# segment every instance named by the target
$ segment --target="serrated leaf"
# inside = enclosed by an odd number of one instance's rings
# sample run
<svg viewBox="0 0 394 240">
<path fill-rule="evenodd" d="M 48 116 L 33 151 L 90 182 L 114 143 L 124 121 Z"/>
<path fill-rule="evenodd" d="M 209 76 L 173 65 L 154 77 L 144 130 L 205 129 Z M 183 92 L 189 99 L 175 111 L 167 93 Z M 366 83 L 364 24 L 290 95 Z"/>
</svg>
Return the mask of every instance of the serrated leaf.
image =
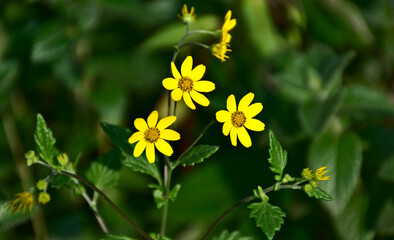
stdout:
<svg viewBox="0 0 394 240">
<path fill-rule="evenodd" d="M 36 129 L 34 134 L 34 138 L 39 155 L 43 160 L 49 164 L 49 165 L 54 166 L 53 161 L 53 159 L 55 155 L 56 150 L 54 144 L 55 146 L 56 141 L 51 130 L 47 127 L 47 125 L 42 115 L 41 114 L 37 114 L 37 118 Z"/>
<path fill-rule="evenodd" d="M 184 166 L 193 166 L 204 161 L 204 159 L 208 158 L 213 154 L 219 149 L 219 146 L 209 145 L 200 145 L 196 146 L 188 153 L 181 159 L 180 163 Z"/>
<path fill-rule="evenodd" d="M 270 145 L 269 153 L 270 157 L 268 160 L 271 165 L 270 170 L 278 175 L 278 182 L 282 177 L 283 171 L 287 163 L 287 151 L 282 148 L 279 142 L 276 138 L 273 132 L 270 129 L 269 133 Z"/>
<path fill-rule="evenodd" d="M 103 189 L 111 188 L 117 185 L 118 180 L 120 175 L 121 162 L 120 161 L 120 152 L 117 148 L 108 154 L 101 155 L 96 161 L 92 162 L 86 174 L 87 179 L 94 183 L 96 187 L 102 190 Z"/>
<path fill-rule="evenodd" d="M 332 201 L 333 199 L 332 197 L 323 190 L 317 187 L 315 188 L 314 188 L 307 194 L 311 197 L 313 197 L 317 199 L 328 201 Z"/>
<path fill-rule="evenodd" d="M 224 230 L 219 236 L 215 236 L 211 239 L 214 240 L 253 240 L 253 238 L 251 237 L 242 237 L 239 231 L 235 231 L 230 233 L 228 230 Z"/>
<path fill-rule="evenodd" d="M 271 205 L 267 202 L 260 202 L 256 203 L 253 203 L 248 206 L 249 209 L 251 209 L 250 218 L 254 218 L 257 226 L 261 228 L 268 239 L 272 240 L 275 234 L 275 232 L 280 230 L 281 226 L 284 222 L 283 217 L 286 217 L 286 215 L 279 207 Z"/>
<path fill-rule="evenodd" d="M 124 165 L 129 167 L 136 171 L 149 175 L 153 177 L 161 184 L 162 181 L 156 164 L 150 164 L 146 158 L 144 154 L 137 158 L 133 156 L 133 152 L 135 144 L 130 144 L 127 139 L 132 135 L 131 131 L 117 126 L 102 122 L 101 126 L 105 132 L 109 135 L 112 143 L 119 148 L 122 154 L 126 158 L 122 162 Z"/>
<path fill-rule="evenodd" d="M 136 240 L 138 239 L 127 237 L 129 236 L 121 235 L 110 234 L 106 235 L 103 239 L 102 237 L 100 240 Z"/>
</svg>

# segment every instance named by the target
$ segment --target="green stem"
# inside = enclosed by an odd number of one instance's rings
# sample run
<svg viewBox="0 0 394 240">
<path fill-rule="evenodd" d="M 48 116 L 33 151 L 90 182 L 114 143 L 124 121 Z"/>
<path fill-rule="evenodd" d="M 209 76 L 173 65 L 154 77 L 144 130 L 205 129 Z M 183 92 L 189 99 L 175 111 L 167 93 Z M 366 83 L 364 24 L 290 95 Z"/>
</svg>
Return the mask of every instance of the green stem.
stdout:
<svg viewBox="0 0 394 240">
<path fill-rule="evenodd" d="M 209 49 L 210 47 L 204 44 L 196 42 L 187 42 L 189 43 L 185 43 L 180 46 L 179 45 L 179 49 L 180 49 L 186 46 L 194 45 L 202 47 L 206 49 Z"/>
<path fill-rule="evenodd" d="M 164 183 L 164 187 L 163 196 L 165 200 L 165 203 L 163 207 L 162 216 L 161 226 L 160 230 L 159 239 L 161 240 L 165 235 L 166 226 L 167 220 L 168 211 L 169 199 L 169 195 L 171 180 L 173 168 L 172 168 L 168 158 L 167 156 L 165 159 L 165 163 L 164 170 L 165 168 Z M 166 172 L 167 170 L 167 174 Z"/>
<path fill-rule="evenodd" d="M 86 192 L 83 192 L 82 195 L 86 201 L 89 205 L 93 212 L 96 218 L 96 219 L 100 226 L 102 230 L 105 234 L 109 234 L 109 231 L 103 219 L 98 211 L 97 206 L 93 200 L 88 196 Z"/>
</svg>

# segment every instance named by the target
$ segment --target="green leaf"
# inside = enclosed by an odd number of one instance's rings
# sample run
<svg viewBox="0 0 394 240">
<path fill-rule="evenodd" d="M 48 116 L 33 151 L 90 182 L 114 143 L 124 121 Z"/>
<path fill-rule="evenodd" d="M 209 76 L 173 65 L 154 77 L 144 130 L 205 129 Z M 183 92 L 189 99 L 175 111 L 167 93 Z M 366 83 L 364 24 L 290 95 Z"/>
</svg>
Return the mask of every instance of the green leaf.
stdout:
<svg viewBox="0 0 394 240">
<path fill-rule="evenodd" d="M 117 148 L 108 154 L 101 155 L 96 161 L 92 162 L 86 174 L 87 179 L 94 183 L 96 187 L 100 189 L 100 190 L 110 188 L 116 186 L 120 175 L 121 162 L 120 161 L 120 152 Z"/>
<path fill-rule="evenodd" d="M 362 158 L 362 149 L 361 142 L 357 135 L 352 133 L 348 133 L 338 136 L 328 131 L 326 131 L 315 140 L 310 148 L 309 159 L 310 167 L 314 170 L 327 165 L 328 174 L 331 180 L 319 182 L 319 187 L 335 199 L 333 201 L 325 203 L 330 209 L 335 216 L 340 213 L 346 205 L 355 188 L 360 173 Z"/>
<path fill-rule="evenodd" d="M 106 235 L 103 239 L 102 237 L 100 240 L 136 240 L 138 239 L 127 237 L 129 236 L 121 235 L 110 234 Z"/>
<path fill-rule="evenodd" d="M 122 163 L 136 171 L 149 175 L 153 177 L 161 184 L 162 181 L 156 164 L 150 164 L 146 158 L 143 154 L 137 158 L 133 156 L 133 152 L 135 144 L 130 144 L 127 139 L 132 135 L 131 131 L 117 126 L 102 122 L 101 126 L 103 129 L 110 137 L 111 142 L 120 149 L 121 152 L 125 159 Z"/>
<path fill-rule="evenodd" d="M 196 146 L 183 157 L 180 162 L 183 166 L 193 166 L 204 161 L 204 159 L 208 158 L 213 154 L 219 149 L 219 146 L 207 145 L 199 145 L 197 146 Z"/>
<path fill-rule="evenodd" d="M 283 217 L 286 217 L 286 215 L 279 207 L 271 205 L 267 202 L 260 202 L 256 203 L 252 203 L 247 207 L 251 209 L 250 218 L 254 218 L 257 226 L 261 228 L 269 240 L 273 239 L 275 232 L 280 230 L 281 226 L 284 222 Z"/>
<path fill-rule="evenodd" d="M 242 237 L 239 231 L 235 231 L 230 233 L 228 230 L 224 230 L 219 236 L 215 236 L 211 239 L 214 240 L 253 240 L 253 238 L 251 237 Z"/>
<path fill-rule="evenodd" d="M 390 182 L 394 182 L 394 154 L 393 156 L 384 162 L 381 167 L 378 175 L 380 179 Z"/>
<path fill-rule="evenodd" d="M 154 188 L 153 192 L 153 196 L 156 204 L 156 207 L 159 209 L 164 206 L 165 202 L 165 198 L 163 196 L 163 190 L 161 186 L 155 184 L 151 184 L 148 186 Z M 170 192 L 168 196 L 169 199 L 173 202 L 174 202 L 176 198 L 181 187 L 181 184 L 178 184 L 174 186 L 174 187 Z"/>
<path fill-rule="evenodd" d="M 176 184 L 172 190 L 171 190 L 169 194 L 169 198 L 171 201 L 175 201 L 176 198 L 181 187 L 181 184 L 177 184 L 177 186 Z"/>
<path fill-rule="evenodd" d="M 155 233 L 151 233 L 149 234 L 152 239 L 157 240 L 171 240 L 171 239 L 165 236 L 164 235 L 161 239 L 160 236 L 160 235 Z"/>
<path fill-rule="evenodd" d="M 287 163 L 287 151 L 282 148 L 279 142 L 276 138 L 271 129 L 269 132 L 270 146 L 269 153 L 270 157 L 268 160 L 271 165 L 270 170 L 278 175 L 276 176 L 275 177 L 275 178 L 278 182 L 282 177 L 283 171 Z"/>
<path fill-rule="evenodd" d="M 56 142 L 52 132 L 47 126 L 45 121 L 41 114 L 37 114 L 37 122 L 36 129 L 34 134 L 34 138 L 37 148 L 37 150 L 41 158 L 50 165 L 54 167 L 53 160 L 56 150 L 54 146 Z"/>
<path fill-rule="evenodd" d="M 308 193 L 307 193 L 310 197 L 314 197 L 314 198 L 323 200 L 328 201 L 332 201 L 333 199 L 332 197 L 323 190 L 317 187 L 315 188 L 314 188 Z"/>
<path fill-rule="evenodd" d="M 68 187 L 71 180 L 69 176 L 65 176 L 60 174 L 56 174 L 52 179 L 51 177 L 51 181 L 50 183 L 53 188 L 60 188 L 67 185 Z"/>
</svg>

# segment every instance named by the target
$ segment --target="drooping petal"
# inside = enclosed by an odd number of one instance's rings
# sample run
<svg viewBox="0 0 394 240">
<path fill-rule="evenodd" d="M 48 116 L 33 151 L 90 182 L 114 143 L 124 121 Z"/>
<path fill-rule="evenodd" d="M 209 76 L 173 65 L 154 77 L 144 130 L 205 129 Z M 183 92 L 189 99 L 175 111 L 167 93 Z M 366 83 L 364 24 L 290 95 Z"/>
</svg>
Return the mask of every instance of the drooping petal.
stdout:
<svg viewBox="0 0 394 240">
<path fill-rule="evenodd" d="M 180 134 L 177 132 L 171 129 L 163 129 L 165 130 L 160 130 L 160 137 L 165 140 L 176 141 L 180 139 Z"/>
<path fill-rule="evenodd" d="M 223 124 L 222 132 L 225 136 L 229 136 L 227 135 L 229 134 L 231 129 L 233 126 L 231 123 L 231 121 L 228 121 Z"/>
<path fill-rule="evenodd" d="M 240 141 L 245 147 L 249 148 L 252 144 L 251 138 L 250 137 L 247 131 L 244 127 L 240 127 L 239 129 L 238 127 L 238 137 Z"/>
<path fill-rule="evenodd" d="M 199 64 L 201 65 L 196 66 L 190 73 L 189 77 L 194 81 L 196 81 L 200 80 L 203 76 L 206 70 L 206 68 L 203 64 Z"/>
<path fill-rule="evenodd" d="M 136 120 L 135 118 L 134 124 L 135 128 L 140 131 L 145 131 L 148 127 L 147 123 L 146 122 L 143 118 L 137 118 Z"/>
<path fill-rule="evenodd" d="M 150 163 L 154 163 L 155 161 L 155 150 L 154 143 L 148 143 L 146 147 L 146 156 L 149 162 Z"/>
<path fill-rule="evenodd" d="M 180 101 L 182 97 L 183 93 L 183 91 L 179 88 L 174 89 L 171 93 L 171 98 L 175 101 Z"/>
<path fill-rule="evenodd" d="M 133 152 L 133 156 L 135 157 L 139 157 L 145 149 L 147 144 L 147 142 L 143 139 L 141 140 L 136 144 Z"/>
<path fill-rule="evenodd" d="M 249 129 L 253 131 L 263 131 L 265 127 L 265 124 L 259 120 L 257 119 L 249 119 L 247 118 L 245 123 L 244 126 Z"/>
<path fill-rule="evenodd" d="M 191 56 L 188 56 L 183 62 L 181 66 L 181 71 L 182 77 L 190 77 L 191 72 L 192 70 L 193 60 Z"/>
<path fill-rule="evenodd" d="M 129 143 L 132 144 L 142 139 L 144 135 L 143 132 L 139 131 L 137 132 L 136 132 L 133 134 L 132 135 L 128 140 Z"/>
<path fill-rule="evenodd" d="M 177 80 L 173 78 L 165 78 L 162 82 L 163 86 L 168 90 L 173 90 L 178 87 L 178 80 Z"/>
<path fill-rule="evenodd" d="M 216 117 L 217 121 L 222 123 L 225 122 L 230 121 L 231 115 L 231 113 L 225 110 L 221 110 L 217 112 L 216 113 Z"/>
<path fill-rule="evenodd" d="M 200 81 L 194 82 L 194 90 L 195 90 L 199 92 L 210 92 L 214 90 L 215 88 L 215 84 L 213 82 L 204 80 L 202 80 Z"/>
<path fill-rule="evenodd" d="M 147 121 L 149 127 L 155 127 L 157 123 L 158 119 L 158 112 L 157 110 L 153 110 L 155 111 L 151 111 L 153 112 L 148 116 Z"/>
<path fill-rule="evenodd" d="M 196 108 L 193 102 L 192 101 L 190 94 L 188 92 L 184 92 L 183 94 L 183 98 L 185 102 L 186 105 L 193 110 L 197 109 Z"/>
<path fill-rule="evenodd" d="M 173 77 L 177 80 L 181 79 L 181 76 L 179 72 L 176 67 L 174 62 L 171 62 L 171 69 Z"/>
<path fill-rule="evenodd" d="M 263 107 L 264 106 L 260 103 L 255 103 L 253 104 L 248 107 L 243 111 L 245 115 L 246 118 L 252 118 L 254 117 L 262 111 Z"/>
<path fill-rule="evenodd" d="M 156 148 L 163 154 L 167 156 L 171 156 L 173 154 L 173 150 L 170 144 L 162 139 L 159 138 L 155 143 Z"/>
<path fill-rule="evenodd" d="M 227 108 L 230 113 L 235 112 L 237 109 L 235 96 L 232 93 L 227 99 Z"/>
<path fill-rule="evenodd" d="M 192 99 L 199 104 L 206 107 L 206 105 L 207 107 L 210 103 L 209 99 L 204 96 L 203 94 L 199 93 L 196 91 L 192 90 L 190 93 Z"/>
<path fill-rule="evenodd" d="M 238 129 L 236 127 L 232 127 L 230 131 L 230 136 L 231 142 L 233 146 L 237 146 L 237 135 Z"/>
<path fill-rule="evenodd" d="M 169 116 L 167 117 L 166 117 L 162 119 L 158 122 L 157 126 L 156 126 L 160 131 L 166 128 L 172 124 L 176 121 L 176 116 Z"/>
<path fill-rule="evenodd" d="M 241 99 L 238 106 L 238 111 L 242 111 L 246 110 L 248 106 L 249 106 L 252 101 L 254 97 L 254 94 L 250 92 Z"/>
</svg>

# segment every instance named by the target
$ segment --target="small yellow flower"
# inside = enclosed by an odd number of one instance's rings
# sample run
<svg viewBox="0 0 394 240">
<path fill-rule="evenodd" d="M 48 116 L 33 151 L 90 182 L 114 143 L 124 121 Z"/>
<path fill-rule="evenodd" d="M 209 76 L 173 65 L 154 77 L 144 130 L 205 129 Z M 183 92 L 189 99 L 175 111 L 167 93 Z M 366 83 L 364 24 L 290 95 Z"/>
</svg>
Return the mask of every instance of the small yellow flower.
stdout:
<svg viewBox="0 0 394 240">
<path fill-rule="evenodd" d="M 212 50 L 213 55 L 219 59 L 223 62 L 228 58 L 230 57 L 226 56 L 227 52 L 231 52 L 230 46 L 231 36 L 228 32 L 233 29 L 236 25 L 236 19 L 231 19 L 231 17 L 232 13 L 230 9 L 226 14 L 224 23 L 222 27 L 221 38 L 220 42 L 217 44 L 213 45 Z"/>
<path fill-rule="evenodd" d="M 226 54 L 227 52 L 231 52 L 231 49 L 229 49 L 230 45 L 229 44 L 224 42 L 220 42 L 220 43 L 213 45 L 212 50 L 213 55 L 219 59 L 223 62 L 225 62 L 227 58 L 229 58 Z"/>
<path fill-rule="evenodd" d="M 236 26 L 236 19 L 231 19 L 232 13 L 231 9 L 230 11 L 229 9 L 225 16 L 225 20 L 223 25 L 222 28 L 222 32 L 227 32 L 227 33 L 231 30 Z"/>
<path fill-rule="evenodd" d="M 188 56 L 183 62 L 181 66 L 181 75 L 176 67 L 174 62 L 171 62 L 171 67 L 173 78 L 165 78 L 162 82 L 163 86 L 168 90 L 172 90 L 171 94 L 171 98 L 175 101 L 179 101 L 183 98 L 187 106 L 192 109 L 196 109 L 192 99 L 199 104 L 203 106 L 207 106 L 211 103 L 204 95 L 198 92 L 212 92 L 215 88 L 215 84 L 212 82 L 204 80 L 201 80 L 205 72 L 206 68 L 205 66 L 201 64 L 197 66 L 193 69 L 193 60 L 191 56 Z"/>
<path fill-rule="evenodd" d="M 223 126 L 222 131 L 225 136 L 230 135 L 231 142 L 233 146 L 237 146 L 237 138 L 239 138 L 240 142 L 247 148 L 252 145 L 251 139 L 246 129 L 246 128 L 253 131 L 263 131 L 266 125 L 259 120 L 253 118 L 263 109 L 263 105 L 260 103 L 255 103 L 250 105 L 254 97 L 254 93 L 249 93 L 240 100 L 237 109 L 236 100 L 233 94 L 228 97 L 227 102 L 227 110 L 221 110 L 216 113 L 216 118 L 218 122 L 224 123 Z"/>
<path fill-rule="evenodd" d="M 45 190 L 46 189 L 48 185 L 47 181 L 43 180 L 39 180 L 36 185 L 37 189 L 41 190 Z"/>
<path fill-rule="evenodd" d="M 330 176 L 322 176 L 328 172 L 328 170 L 324 171 L 327 167 L 325 166 L 326 167 L 322 167 L 316 170 L 315 175 L 316 180 L 321 181 L 329 180 L 330 178 Z"/>
<path fill-rule="evenodd" d="M 178 16 L 183 22 L 188 23 L 194 22 L 196 18 L 196 14 L 194 12 L 194 7 L 191 7 L 190 12 L 189 14 L 187 6 L 188 5 L 184 4 L 182 10 L 181 9 L 181 14 L 178 14 Z"/>
<path fill-rule="evenodd" d="M 69 157 L 68 157 L 67 153 L 61 153 L 63 154 L 59 154 L 57 157 L 58 162 L 62 165 L 60 166 L 66 166 L 69 161 Z"/>
<path fill-rule="evenodd" d="M 302 174 L 301 174 L 303 178 L 308 179 L 308 180 L 313 178 L 312 170 L 308 169 L 310 168 L 305 168 L 304 170 L 303 168 Z"/>
<path fill-rule="evenodd" d="M 34 203 L 34 199 L 32 194 L 29 192 L 21 192 L 21 193 L 14 194 L 17 198 L 14 200 L 7 203 L 6 206 L 8 209 L 12 209 L 12 214 L 14 214 L 16 213 L 23 207 L 22 213 L 25 213 L 26 208 L 29 207 L 29 211 L 31 212 L 33 208 Z"/>
<path fill-rule="evenodd" d="M 133 153 L 134 157 L 139 157 L 146 148 L 146 157 L 150 163 L 155 163 L 155 147 L 162 153 L 167 156 L 171 156 L 173 154 L 173 150 L 170 144 L 165 141 L 166 140 L 175 141 L 180 139 L 180 134 L 176 131 L 169 129 L 165 129 L 175 122 L 177 116 L 169 116 L 162 119 L 158 122 L 158 111 L 154 110 L 148 117 L 146 122 L 144 119 L 140 118 L 135 119 L 134 124 L 137 130 L 140 131 L 134 133 L 128 140 L 130 144 L 138 142 L 135 146 Z"/>
<path fill-rule="evenodd" d="M 38 200 L 38 202 L 44 205 L 45 204 L 49 202 L 50 200 L 51 199 L 49 194 L 45 192 L 41 192 L 39 195 Z"/>
</svg>

